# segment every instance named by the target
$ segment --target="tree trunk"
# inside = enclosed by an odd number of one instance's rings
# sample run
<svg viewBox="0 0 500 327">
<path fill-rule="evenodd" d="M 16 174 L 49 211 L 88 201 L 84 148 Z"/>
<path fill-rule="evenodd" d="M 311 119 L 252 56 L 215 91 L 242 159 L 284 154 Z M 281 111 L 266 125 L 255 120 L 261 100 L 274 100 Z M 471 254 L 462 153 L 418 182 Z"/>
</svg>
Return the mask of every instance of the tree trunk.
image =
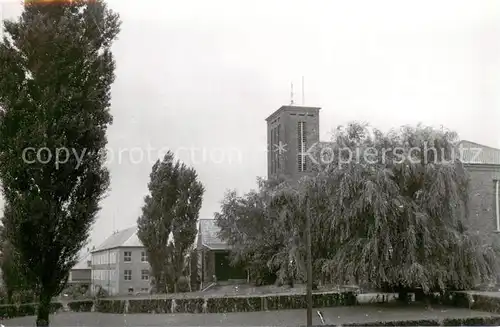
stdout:
<svg viewBox="0 0 500 327">
<path fill-rule="evenodd" d="M 12 302 L 13 295 L 13 291 L 10 289 L 8 289 L 7 292 L 7 299 L 9 304 L 13 303 Z"/>
<path fill-rule="evenodd" d="M 407 304 L 411 302 L 411 298 L 410 295 L 407 290 L 400 290 L 398 293 L 398 301 L 400 301 L 402 303 Z"/>
<path fill-rule="evenodd" d="M 51 295 L 47 293 L 46 295 L 47 291 L 42 289 L 42 290 L 39 297 L 39 303 L 37 311 L 37 315 L 36 326 L 39 327 L 44 327 L 49 326 L 49 317 L 50 309 Z"/>
</svg>

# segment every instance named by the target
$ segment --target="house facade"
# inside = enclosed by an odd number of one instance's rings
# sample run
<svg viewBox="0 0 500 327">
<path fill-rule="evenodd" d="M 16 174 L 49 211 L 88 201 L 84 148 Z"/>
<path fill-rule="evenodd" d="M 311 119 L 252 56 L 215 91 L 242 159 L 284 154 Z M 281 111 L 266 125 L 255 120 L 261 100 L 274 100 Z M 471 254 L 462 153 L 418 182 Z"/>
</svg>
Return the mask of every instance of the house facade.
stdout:
<svg viewBox="0 0 500 327">
<path fill-rule="evenodd" d="M 137 235 L 137 227 L 132 227 L 114 233 L 98 247 L 92 251 L 91 268 L 92 291 L 95 293 L 101 288 L 105 290 L 109 295 L 122 295 L 142 293 L 149 293 L 150 287 L 150 267 L 145 249 Z"/>
<path fill-rule="evenodd" d="M 91 255 L 92 254 L 88 253 L 83 256 L 79 261 L 70 271 L 68 281 L 68 285 L 78 285 L 83 286 L 88 288 L 92 284 L 91 263 Z"/>
</svg>

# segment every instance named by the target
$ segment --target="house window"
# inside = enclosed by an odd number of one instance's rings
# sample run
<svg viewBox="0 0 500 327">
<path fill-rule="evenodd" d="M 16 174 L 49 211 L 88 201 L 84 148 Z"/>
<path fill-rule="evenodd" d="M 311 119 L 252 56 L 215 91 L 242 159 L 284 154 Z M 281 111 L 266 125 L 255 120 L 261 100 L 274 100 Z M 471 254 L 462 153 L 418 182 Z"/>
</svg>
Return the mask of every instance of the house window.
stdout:
<svg viewBox="0 0 500 327">
<path fill-rule="evenodd" d="M 146 251 L 142 251 L 141 254 L 141 262 L 147 262 L 148 260 Z"/>
<path fill-rule="evenodd" d="M 142 270 L 141 273 L 141 279 L 144 280 L 149 280 L 149 270 Z"/>
<path fill-rule="evenodd" d="M 131 259 L 132 255 L 132 252 L 128 251 L 125 251 L 124 254 L 124 261 L 127 262 L 131 262 L 132 260 L 131 261 L 132 257 Z"/>
<path fill-rule="evenodd" d="M 132 280 L 132 270 L 124 270 L 124 280 L 130 280 L 128 281 Z"/>
<path fill-rule="evenodd" d="M 494 204 L 496 227 L 496 231 L 500 231 L 500 180 L 494 180 Z"/>
</svg>

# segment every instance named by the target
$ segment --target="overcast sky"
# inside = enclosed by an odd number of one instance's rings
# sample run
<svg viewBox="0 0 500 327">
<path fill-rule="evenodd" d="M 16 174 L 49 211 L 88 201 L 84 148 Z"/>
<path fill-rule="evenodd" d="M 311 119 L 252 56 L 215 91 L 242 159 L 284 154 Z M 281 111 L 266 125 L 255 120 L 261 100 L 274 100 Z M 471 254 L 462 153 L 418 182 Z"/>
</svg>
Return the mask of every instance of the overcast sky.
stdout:
<svg viewBox="0 0 500 327">
<path fill-rule="evenodd" d="M 109 132 L 111 187 L 92 233 L 92 244 L 99 245 L 112 231 L 134 225 L 146 194 L 151 166 L 159 153 L 167 148 L 177 152 L 181 160 L 195 167 L 206 190 L 200 217 L 213 218 L 226 189 L 237 189 L 241 194 L 256 186 L 256 176 L 266 176 L 266 117 L 281 105 L 290 103 L 290 83 L 295 82 L 296 103 L 301 103 L 301 76 L 305 75 L 305 105 L 321 106 L 321 140 L 329 140 L 330 131 L 336 126 L 354 120 L 364 121 L 383 129 L 421 122 L 456 130 L 462 138 L 491 146 L 500 146 L 500 0 L 381 1 L 313 0 L 303 1 L 237 1 L 109 0 L 108 5 L 122 16 L 122 31 L 114 47 L 117 64 L 117 78 L 112 90 L 114 123 Z M 142 148 L 144 158 L 139 164 L 140 154 L 137 148 Z M 3 12 L 15 12 L 12 5 Z M 193 148 L 194 156 L 187 150 Z"/>
</svg>

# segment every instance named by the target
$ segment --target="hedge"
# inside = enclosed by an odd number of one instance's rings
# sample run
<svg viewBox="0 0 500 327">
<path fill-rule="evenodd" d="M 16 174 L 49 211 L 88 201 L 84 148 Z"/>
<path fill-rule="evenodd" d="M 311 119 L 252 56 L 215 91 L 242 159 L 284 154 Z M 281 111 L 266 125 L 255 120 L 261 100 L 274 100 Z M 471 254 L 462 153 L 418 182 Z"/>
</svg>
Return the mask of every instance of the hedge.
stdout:
<svg viewBox="0 0 500 327">
<path fill-rule="evenodd" d="M 475 317 L 459 318 L 455 319 L 453 318 L 449 318 L 441 320 L 433 319 L 414 320 L 398 321 L 379 321 L 371 322 L 355 323 L 351 323 L 340 325 L 329 325 L 313 326 L 316 327 L 335 327 L 339 326 L 346 327 L 358 327 L 381 326 L 500 326 L 500 317 L 491 317 Z"/>
<path fill-rule="evenodd" d="M 468 308 L 472 310 L 484 311 L 494 313 L 500 313 L 500 297 L 490 296 L 476 293 L 468 292 L 449 292 L 442 294 L 435 294 L 429 295 L 423 300 L 426 300 L 432 304 L 439 304 L 457 307 Z"/>
<path fill-rule="evenodd" d="M 10 318 L 26 316 L 31 316 L 36 315 L 37 308 L 37 304 L 12 304 L 8 305 L 0 305 L 0 315 L 3 319 Z M 63 304 L 56 302 L 50 303 L 50 313 L 54 313 L 63 309 Z"/>
<path fill-rule="evenodd" d="M 246 297 L 242 296 L 226 297 L 200 298 L 168 299 L 117 300 L 109 299 L 105 299 L 99 300 L 100 305 L 96 305 L 96 311 L 101 312 L 106 312 L 123 313 L 124 308 L 127 307 L 126 313 L 217 313 L 240 312 L 250 312 L 270 310 L 295 309 L 303 309 L 307 307 L 305 295 L 278 295 L 274 296 L 254 296 Z M 330 292 L 332 293 L 313 294 L 313 307 L 326 307 L 337 306 L 356 305 L 356 296 L 354 292 L 339 293 Z M 110 308 L 117 308 L 121 312 L 114 311 Z"/>
<path fill-rule="evenodd" d="M 104 300 L 100 299 L 95 302 L 95 311 L 103 313 L 110 313 L 121 314 L 125 313 L 125 311 L 126 301 L 116 300 Z"/>
<path fill-rule="evenodd" d="M 247 297 L 241 296 L 202 298 L 160 299 L 156 298 L 123 300 L 117 299 L 99 299 L 95 301 L 87 300 L 69 302 L 67 306 L 71 312 L 89 312 L 94 311 L 104 313 L 114 313 L 118 314 L 129 313 L 215 313 L 268 311 L 290 309 L 303 309 L 307 307 L 305 294 L 281 294 L 270 296 L 251 296 Z M 418 297 L 417 300 L 424 300 L 432 304 L 439 304 L 495 313 L 500 313 L 500 297 L 489 297 L 485 295 L 472 295 L 465 292 L 451 292 L 442 294 L 433 294 Z M 341 306 L 350 306 L 359 304 L 356 292 L 349 291 L 341 293 L 336 292 L 320 293 L 313 293 L 313 308 Z M 9 318 L 36 314 L 36 304 L 21 304 L 17 305 L 0 305 L 0 317 Z M 55 302 L 51 304 L 51 313 L 63 309 L 63 304 Z M 388 302 L 390 297 L 384 295 L 377 301 Z M 453 320 L 452 326 L 458 322 Z M 423 320 L 419 325 L 426 324 Z M 497 322 L 496 318 L 490 318 Z M 447 320 L 442 323 L 447 324 Z"/>
<path fill-rule="evenodd" d="M 94 302 L 90 300 L 86 300 L 82 301 L 68 302 L 68 308 L 73 312 L 91 312 L 94 304 Z"/>
</svg>

